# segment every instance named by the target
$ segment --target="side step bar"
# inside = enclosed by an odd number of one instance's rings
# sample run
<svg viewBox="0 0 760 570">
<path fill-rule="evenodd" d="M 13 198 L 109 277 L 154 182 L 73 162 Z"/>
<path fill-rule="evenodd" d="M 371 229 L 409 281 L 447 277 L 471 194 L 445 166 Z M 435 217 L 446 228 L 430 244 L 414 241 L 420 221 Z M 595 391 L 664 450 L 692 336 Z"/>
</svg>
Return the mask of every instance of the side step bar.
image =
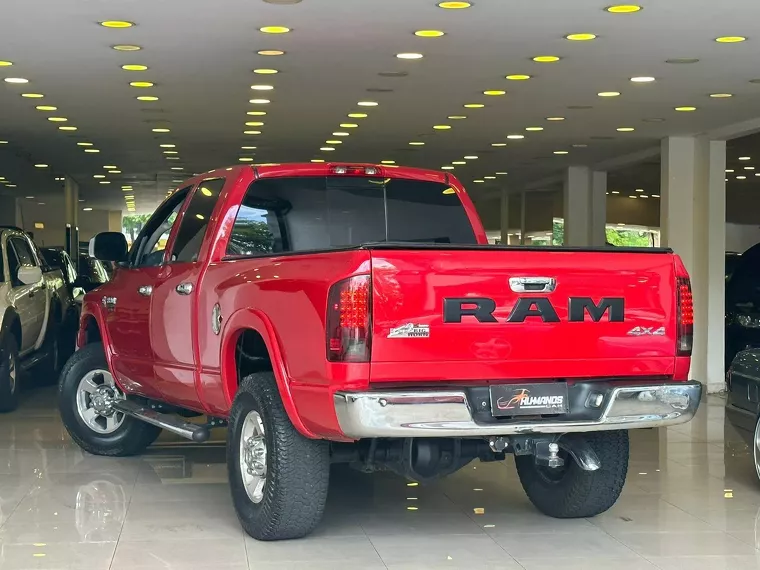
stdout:
<svg viewBox="0 0 760 570">
<path fill-rule="evenodd" d="M 145 422 L 162 428 L 175 434 L 198 443 L 202 443 L 208 440 L 210 436 L 210 430 L 208 426 L 196 424 L 184 421 L 182 418 L 169 414 L 162 413 L 144 405 L 128 400 L 118 400 L 113 402 L 112 407 L 130 416 Z"/>
</svg>

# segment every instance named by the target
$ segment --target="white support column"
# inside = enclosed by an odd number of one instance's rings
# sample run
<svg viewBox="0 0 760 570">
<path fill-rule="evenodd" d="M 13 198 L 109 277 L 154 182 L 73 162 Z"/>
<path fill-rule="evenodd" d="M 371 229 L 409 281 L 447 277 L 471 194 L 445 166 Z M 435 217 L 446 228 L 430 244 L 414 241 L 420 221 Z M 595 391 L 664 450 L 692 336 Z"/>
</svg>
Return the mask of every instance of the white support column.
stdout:
<svg viewBox="0 0 760 570">
<path fill-rule="evenodd" d="M 501 188 L 500 217 L 500 229 L 501 235 L 500 240 L 502 245 L 507 245 L 509 242 L 509 201 L 510 197 L 506 188 Z"/>
<path fill-rule="evenodd" d="M 592 221 L 591 203 L 592 185 L 592 178 L 590 168 L 581 166 L 571 166 L 565 171 L 564 188 L 564 246 L 589 246 L 591 241 L 590 232 Z"/>
<path fill-rule="evenodd" d="M 523 191 L 521 194 L 520 207 L 520 245 L 525 245 L 526 237 L 526 204 L 527 192 Z"/>
<path fill-rule="evenodd" d="M 591 209 L 590 240 L 589 245 L 596 246 L 604 246 L 606 242 L 607 191 L 607 172 L 603 171 L 595 171 L 592 173 L 590 203 Z"/>
<path fill-rule="evenodd" d="M 79 197 L 78 190 L 78 185 L 74 180 L 66 176 L 64 184 L 65 216 L 64 224 L 69 224 L 73 228 L 78 226 L 78 217 L 79 205 L 78 201 Z"/>
<path fill-rule="evenodd" d="M 694 343 L 691 374 L 694 378 L 706 384 L 709 392 L 723 390 L 724 379 L 725 233 L 725 142 L 698 137 L 671 137 L 662 141 L 661 178 L 661 244 L 671 248 L 682 258 L 691 277 L 695 310 Z"/>
</svg>

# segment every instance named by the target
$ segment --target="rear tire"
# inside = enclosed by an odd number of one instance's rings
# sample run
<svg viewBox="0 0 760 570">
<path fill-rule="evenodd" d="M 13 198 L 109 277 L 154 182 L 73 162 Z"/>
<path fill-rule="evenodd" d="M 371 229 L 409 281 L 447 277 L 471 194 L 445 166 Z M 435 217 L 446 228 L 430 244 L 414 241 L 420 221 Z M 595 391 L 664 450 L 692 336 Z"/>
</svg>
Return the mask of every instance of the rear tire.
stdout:
<svg viewBox="0 0 760 570">
<path fill-rule="evenodd" d="M 595 471 L 583 471 L 571 457 L 567 457 L 565 467 L 558 469 L 550 469 L 536 465 L 534 457 L 527 455 L 515 457 L 518 474 L 522 485 L 529 499 L 538 510 L 553 518 L 579 518 L 592 517 L 604 512 L 614 505 L 619 497 L 625 482 L 628 468 L 629 452 L 629 439 L 627 431 L 606 431 L 581 434 L 600 459 L 601 467 Z"/>
<path fill-rule="evenodd" d="M 284 408 L 273 374 L 269 372 L 249 375 L 241 383 L 230 414 L 227 449 L 228 471 L 233 502 L 239 519 L 245 531 L 254 538 L 267 541 L 300 538 L 312 532 L 321 520 L 327 499 L 330 465 L 328 442 L 305 438 L 293 426 Z"/>
<path fill-rule="evenodd" d="M 123 394 L 113 382 L 101 343 L 93 343 L 84 347 L 73 355 L 65 365 L 59 381 L 59 408 L 64 425 L 73 440 L 84 450 L 94 455 L 111 456 L 128 456 L 139 454 L 159 436 L 162 429 L 115 411 L 100 413 L 96 409 L 102 409 L 104 399 L 123 398 Z"/>
<path fill-rule="evenodd" d="M 10 412 L 17 408 L 19 401 L 19 382 L 20 370 L 18 364 L 18 346 L 15 336 L 8 331 L 0 343 L 0 412 Z"/>
</svg>

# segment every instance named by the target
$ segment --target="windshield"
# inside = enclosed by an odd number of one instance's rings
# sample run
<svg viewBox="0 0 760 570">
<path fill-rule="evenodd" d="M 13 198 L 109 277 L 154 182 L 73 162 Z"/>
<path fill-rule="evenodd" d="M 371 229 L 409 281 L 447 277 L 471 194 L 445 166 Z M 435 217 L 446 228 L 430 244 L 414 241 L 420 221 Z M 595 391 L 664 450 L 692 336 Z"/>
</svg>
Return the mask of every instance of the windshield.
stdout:
<svg viewBox="0 0 760 570">
<path fill-rule="evenodd" d="M 309 177 L 260 179 L 251 185 L 239 210 L 228 248 L 228 254 L 244 255 L 329 249 L 379 242 L 439 243 L 444 244 L 476 244 L 476 237 L 457 192 L 441 183 L 405 179 L 354 177 Z"/>
</svg>

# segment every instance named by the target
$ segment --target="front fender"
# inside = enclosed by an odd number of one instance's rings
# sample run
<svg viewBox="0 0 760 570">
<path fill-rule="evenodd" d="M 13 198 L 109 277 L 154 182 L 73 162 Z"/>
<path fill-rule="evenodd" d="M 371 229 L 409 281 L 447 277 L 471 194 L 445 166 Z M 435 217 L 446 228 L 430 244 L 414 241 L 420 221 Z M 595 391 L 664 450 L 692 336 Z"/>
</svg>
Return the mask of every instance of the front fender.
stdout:
<svg viewBox="0 0 760 570">
<path fill-rule="evenodd" d="M 314 439 L 318 437 L 304 425 L 298 413 L 291 393 L 287 370 L 274 326 L 265 314 L 254 309 L 247 308 L 238 310 L 229 317 L 221 331 L 222 339 L 221 375 L 227 401 L 230 407 L 238 388 L 237 365 L 235 354 L 236 345 L 240 334 L 246 330 L 254 330 L 260 334 L 264 341 L 271 361 L 273 371 L 284 407 L 293 426 L 305 437 Z"/>
<path fill-rule="evenodd" d="M 102 306 L 96 300 L 85 298 L 82 305 L 80 317 L 80 322 L 77 337 L 76 346 L 77 350 L 81 348 L 87 344 L 87 329 L 92 320 L 98 328 L 104 349 L 109 369 L 113 375 L 112 359 L 114 355 L 111 344 L 106 325 L 106 321 Z"/>
</svg>

